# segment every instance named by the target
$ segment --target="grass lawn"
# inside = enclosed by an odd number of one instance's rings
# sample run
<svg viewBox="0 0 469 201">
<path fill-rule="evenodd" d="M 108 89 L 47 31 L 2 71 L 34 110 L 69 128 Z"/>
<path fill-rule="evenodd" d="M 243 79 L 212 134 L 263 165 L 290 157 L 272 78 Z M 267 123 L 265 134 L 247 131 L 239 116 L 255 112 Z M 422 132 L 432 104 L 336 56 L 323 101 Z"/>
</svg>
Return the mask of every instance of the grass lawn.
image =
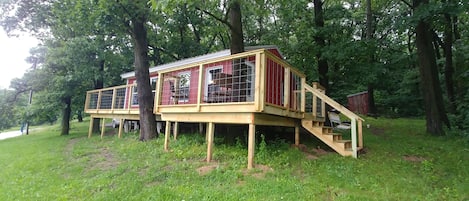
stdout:
<svg viewBox="0 0 469 201">
<path fill-rule="evenodd" d="M 73 122 L 70 136 L 59 136 L 59 127 L 33 130 L 30 135 L 0 141 L 0 200 L 179 200 L 362 200 L 469 200 L 469 146 L 468 141 L 457 137 L 432 137 L 424 134 L 424 121 L 411 119 L 377 119 L 367 118 L 365 124 L 370 124 L 370 128 L 364 128 L 364 140 L 366 152 L 357 159 L 342 157 L 335 153 L 320 154 L 316 152 L 306 153 L 279 141 L 272 143 L 258 142 L 256 153 L 256 168 L 250 171 L 246 170 L 247 156 L 247 148 L 239 143 L 235 145 L 224 145 L 218 137 L 214 149 L 214 162 L 207 164 L 204 160 L 206 153 L 205 136 L 196 134 L 181 134 L 176 141 L 170 141 L 170 152 L 163 152 L 163 137 L 147 142 L 139 142 L 136 134 L 125 134 L 121 140 L 115 135 L 105 136 L 103 140 L 97 135 L 87 139 L 88 122 L 79 123 Z M 314 150 L 307 142 L 302 142 L 308 146 L 308 150 Z"/>
</svg>

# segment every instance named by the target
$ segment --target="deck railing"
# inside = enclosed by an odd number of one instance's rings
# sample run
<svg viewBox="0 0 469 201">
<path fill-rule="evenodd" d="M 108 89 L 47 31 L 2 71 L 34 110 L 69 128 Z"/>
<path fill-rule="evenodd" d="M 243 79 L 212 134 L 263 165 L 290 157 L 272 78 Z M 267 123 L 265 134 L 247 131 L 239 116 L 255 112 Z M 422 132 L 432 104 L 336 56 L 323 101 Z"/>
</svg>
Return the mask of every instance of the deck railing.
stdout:
<svg viewBox="0 0 469 201">
<path fill-rule="evenodd" d="M 175 108 L 189 108 L 192 106 L 198 108 L 196 111 L 201 111 L 200 107 L 223 104 L 238 105 L 242 111 L 259 112 L 263 112 L 267 105 L 278 109 L 269 109 L 274 113 L 279 114 L 283 111 L 298 113 L 297 118 L 302 111 L 302 84 L 305 78 L 304 74 L 293 68 L 287 63 L 273 54 L 266 50 L 255 50 L 221 58 L 190 64 L 176 68 L 160 71 L 158 83 L 158 92 L 155 100 L 155 112 L 167 111 L 171 111 L 168 106 L 174 107 L 174 111 L 182 111 Z M 218 109 L 219 112 L 230 112 L 219 109 Z M 241 105 L 250 106 L 241 108 Z"/>
<path fill-rule="evenodd" d="M 85 105 L 85 112 L 92 113 L 113 113 L 114 111 L 137 110 L 139 109 L 131 106 L 134 98 L 129 92 L 132 92 L 136 85 L 122 85 L 108 88 L 92 90 L 87 92 L 86 100 Z"/>
<path fill-rule="evenodd" d="M 335 109 L 345 116 L 350 119 L 351 125 L 350 133 L 351 137 L 353 157 L 357 158 L 357 152 L 359 147 L 361 148 L 363 147 L 362 126 L 364 120 L 360 117 L 346 108 L 335 101 L 329 97 L 325 95 L 324 90 L 322 90 L 320 86 L 316 82 L 312 87 L 308 85 L 305 85 L 306 92 L 311 93 L 313 98 L 313 105 L 312 103 L 313 110 L 317 106 L 318 102 L 314 103 L 316 98 L 321 100 L 321 115 L 325 116 L 325 104 L 326 104 Z M 318 113 L 313 112 L 313 116 Z"/>
</svg>

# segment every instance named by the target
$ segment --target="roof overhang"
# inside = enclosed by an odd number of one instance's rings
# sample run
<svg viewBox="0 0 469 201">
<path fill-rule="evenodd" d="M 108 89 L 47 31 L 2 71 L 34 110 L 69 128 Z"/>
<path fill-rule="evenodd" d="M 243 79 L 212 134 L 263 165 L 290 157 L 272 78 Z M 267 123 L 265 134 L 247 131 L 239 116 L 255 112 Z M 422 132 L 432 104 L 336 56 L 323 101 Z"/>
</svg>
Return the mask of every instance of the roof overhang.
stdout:
<svg viewBox="0 0 469 201">
<path fill-rule="evenodd" d="M 150 74 L 160 71 L 168 69 L 186 65 L 203 61 L 217 58 L 225 56 L 229 56 L 231 53 L 229 49 L 228 49 L 220 51 L 190 58 L 184 59 L 169 63 L 156 66 L 150 68 L 149 71 Z M 283 54 L 280 51 L 277 46 L 273 45 L 265 45 L 263 46 L 251 46 L 245 47 L 245 51 L 250 51 L 260 49 L 276 49 L 280 54 L 283 58 Z M 133 72 L 129 72 L 121 74 L 121 78 L 124 79 L 128 79 L 134 77 L 135 77 L 135 71 L 131 71 Z"/>
</svg>

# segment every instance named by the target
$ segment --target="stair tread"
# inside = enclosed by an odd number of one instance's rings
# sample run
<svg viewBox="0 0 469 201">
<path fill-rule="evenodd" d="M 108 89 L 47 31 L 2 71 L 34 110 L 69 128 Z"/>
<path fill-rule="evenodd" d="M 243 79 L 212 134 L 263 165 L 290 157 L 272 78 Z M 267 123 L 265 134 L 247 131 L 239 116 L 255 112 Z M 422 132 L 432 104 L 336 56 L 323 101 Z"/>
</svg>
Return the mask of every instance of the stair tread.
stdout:
<svg viewBox="0 0 469 201">
<path fill-rule="evenodd" d="M 334 142 L 340 143 L 344 143 L 351 142 L 351 140 L 335 140 Z"/>
<path fill-rule="evenodd" d="M 353 149 L 351 148 L 346 148 L 345 151 L 353 151 Z M 357 151 L 362 150 L 362 147 L 357 147 Z"/>
<path fill-rule="evenodd" d="M 340 136 L 343 134 L 337 133 L 323 133 L 323 135 L 331 135 Z"/>
</svg>

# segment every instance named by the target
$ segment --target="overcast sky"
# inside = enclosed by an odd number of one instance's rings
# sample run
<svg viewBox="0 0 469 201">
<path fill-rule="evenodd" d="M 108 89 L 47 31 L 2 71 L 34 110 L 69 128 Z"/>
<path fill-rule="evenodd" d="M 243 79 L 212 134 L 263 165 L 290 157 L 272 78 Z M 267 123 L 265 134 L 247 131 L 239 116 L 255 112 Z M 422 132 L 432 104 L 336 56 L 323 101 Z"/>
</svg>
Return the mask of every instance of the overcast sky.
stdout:
<svg viewBox="0 0 469 201">
<path fill-rule="evenodd" d="M 9 87 L 11 79 L 16 78 L 21 78 L 26 70 L 33 65 L 29 64 L 24 60 L 29 56 L 29 49 L 36 46 L 38 42 L 35 38 L 31 37 L 30 38 L 27 34 L 23 34 L 17 38 L 18 37 L 8 37 L 2 28 L 0 28 L 0 89 Z"/>
</svg>

